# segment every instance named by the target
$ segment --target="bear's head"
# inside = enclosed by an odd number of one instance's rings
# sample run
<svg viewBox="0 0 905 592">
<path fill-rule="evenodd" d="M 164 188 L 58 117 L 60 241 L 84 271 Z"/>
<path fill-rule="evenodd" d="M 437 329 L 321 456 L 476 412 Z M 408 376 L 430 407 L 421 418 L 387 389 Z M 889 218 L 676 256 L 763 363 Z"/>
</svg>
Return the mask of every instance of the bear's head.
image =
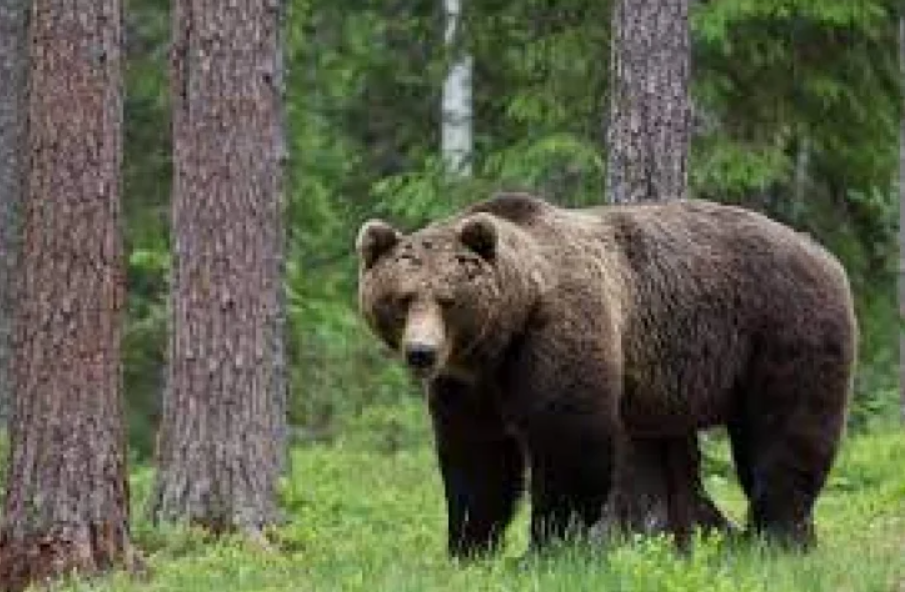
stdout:
<svg viewBox="0 0 905 592">
<path fill-rule="evenodd" d="M 399 354 L 410 369 L 420 378 L 429 378 L 445 371 L 455 371 L 489 339 L 496 327 L 500 308 L 505 306 L 502 287 L 505 274 L 500 273 L 500 239 L 496 220 L 490 214 L 480 213 L 430 226 L 406 236 L 382 220 L 370 220 L 361 227 L 356 243 L 360 266 L 359 302 L 362 313 L 376 335 Z"/>
</svg>

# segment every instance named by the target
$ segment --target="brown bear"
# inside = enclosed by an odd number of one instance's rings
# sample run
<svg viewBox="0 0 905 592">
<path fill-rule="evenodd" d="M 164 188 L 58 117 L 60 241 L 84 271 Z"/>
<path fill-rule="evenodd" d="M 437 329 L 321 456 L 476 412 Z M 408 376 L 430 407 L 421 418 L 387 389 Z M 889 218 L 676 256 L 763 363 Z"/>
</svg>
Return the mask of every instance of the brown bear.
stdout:
<svg viewBox="0 0 905 592">
<path fill-rule="evenodd" d="M 805 545 L 813 539 L 812 509 L 833 461 L 843 431 L 855 355 L 856 325 L 847 277 L 839 262 L 809 238 L 754 212 L 699 200 L 567 210 L 526 194 L 502 194 L 406 236 L 382 221 L 367 221 L 358 234 L 360 307 L 367 322 L 425 384 L 448 507 L 449 552 L 462 557 L 496 548 L 530 472 L 531 537 L 534 547 L 562 537 L 573 527 L 594 527 L 618 493 L 620 475 L 629 474 L 622 451 L 658 441 L 688 441 L 698 430 L 726 425 L 738 476 L 748 500 L 751 530 Z"/>
</svg>

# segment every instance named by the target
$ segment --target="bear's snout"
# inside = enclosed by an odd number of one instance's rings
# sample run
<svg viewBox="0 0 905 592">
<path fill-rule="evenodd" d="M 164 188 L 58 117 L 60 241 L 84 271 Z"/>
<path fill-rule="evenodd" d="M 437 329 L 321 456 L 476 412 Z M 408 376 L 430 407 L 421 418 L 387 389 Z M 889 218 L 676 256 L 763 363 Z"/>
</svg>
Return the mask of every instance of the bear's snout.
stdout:
<svg viewBox="0 0 905 592">
<path fill-rule="evenodd" d="M 437 359 L 437 348 L 433 345 L 422 343 L 411 343 L 406 345 L 405 352 L 405 359 L 407 364 L 414 370 L 420 372 L 425 372 L 431 370 L 435 366 Z"/>
<path fill-rule="evenodd" d="M 447 340 L 445 326 L 441 312 L 438 306 L 423 302 L 413 305 L 409 312 L 402 341 L 401 354 L 410 370 L 424 377 L 431 374 L 443 365 L 446 355 Z"/>
</svg>

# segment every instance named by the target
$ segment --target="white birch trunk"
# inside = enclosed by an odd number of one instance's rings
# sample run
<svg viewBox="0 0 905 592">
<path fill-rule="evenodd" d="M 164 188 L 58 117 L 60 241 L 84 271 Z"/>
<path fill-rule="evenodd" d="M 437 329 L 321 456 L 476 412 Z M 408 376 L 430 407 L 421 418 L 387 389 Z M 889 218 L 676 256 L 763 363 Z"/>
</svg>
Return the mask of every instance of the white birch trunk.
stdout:
<svg viewBox="0 0 905 592">
<path fill-rule="evenodd" d="M 449 172 L 463 176 L 470 176 L 473 147 L 472 122 L 472 56 L 460 50 L 461 16 L 461 0 L 444 0 L 445 20 L 446 24 L 444 40 L 450 58 L 450 66 L 444 81 L 441 112 L 442 121 L 441 148 L 444 161 Z"/>
</svg>

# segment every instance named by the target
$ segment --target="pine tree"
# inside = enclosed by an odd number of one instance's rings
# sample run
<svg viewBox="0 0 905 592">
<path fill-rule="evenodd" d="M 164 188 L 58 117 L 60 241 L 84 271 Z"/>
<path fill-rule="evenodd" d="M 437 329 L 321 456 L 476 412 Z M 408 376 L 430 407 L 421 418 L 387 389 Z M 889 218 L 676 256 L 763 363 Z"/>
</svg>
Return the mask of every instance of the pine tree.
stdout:
<svg viewBox="0 0 905 592">
<path fill-rule="evenodd" d="M 121 397 L 121 340 L 124 282 L 120 228 L 120 178 L 122 111 L 121 51 L 121 5 L 119 0 L 36 0 L 31 15 L 27 149 L 29 166 L 22 220 L 21 269 L 17 279 L 13 376 L 14 403 L 10 429 L 11 450 L 0 542 L 0 589 L 20 590 L 29 583 L 75 572 L 92 573 L 133 561 L 129 530 L 129 504 Z"/>
<path fill-rule="evenodd" d="M 253 0 L 224 3 L 208 0 L 178 0 L 175 4 L 171 78 L 173 102 L 174 165 L 172 221 L 174 251 L 168 371 L 158 449 L 159 470 L 151 511 L 156 520 L 185 520 L 218 531 L 239 529 L 255 536 L 276 519 L 275 488 L 282 464 L 286 386 L 283 349 L 281 165 L 284 157 L 281 104 L 280 2 Z"/>
</svg>

